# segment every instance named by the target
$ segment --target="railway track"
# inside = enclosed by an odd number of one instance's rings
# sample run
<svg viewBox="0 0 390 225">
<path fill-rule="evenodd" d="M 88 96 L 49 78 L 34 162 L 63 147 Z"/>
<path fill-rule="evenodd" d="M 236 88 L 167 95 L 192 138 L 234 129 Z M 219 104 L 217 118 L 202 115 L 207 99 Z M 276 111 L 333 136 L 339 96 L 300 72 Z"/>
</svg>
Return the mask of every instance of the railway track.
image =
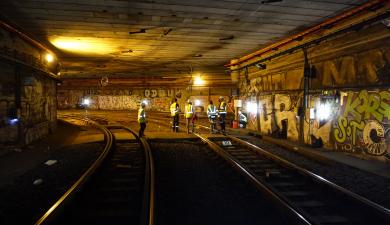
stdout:
<svg viewBox="0 0 390 225">
<path fill-rule="evenodd" d="M 120 125 L 103 126 L 91 120 L 74 116 L 65 116 L 66 120 L 78 120 L 82 123 L 88 124 L 97 128 L 103 132 L 106 144 L 102 153 L 98 158 L 57 202 L 35 223 L 36 225 L 47 224 L 128 224 L 133 224 L 150 225 L 154 224 L 154 165 L 149 145 L 144 138 L 139 139 L 135 132 L 128 128 Z M 117 137 L 123 136 L 124 131 L 128 137 L 119 139 Z"/>
<path fill-rule="evenodd" d="M 217 153 L 245 176 L 269 197 L 277 208 L 288 216 L 292 224 L 355 224 L 359 225 L 368 224 L 390 224 L 390 211 L 385 208 L 339 186 L 311 172 L 299 167 L 264 150 L 247 142 L 229 135 L 217 137 L 207 137 L 197 132 L 196 135 L 206 143 Z M 160 120 L 150 119 L 151 122 L 167 124 Z M 208 130 L 208 127 L 197 125 L 203 130 Z"/>
<path fill-rule="evenodd" d="M 226 160 L 260 189 L 283 211 L 297 224 L 334 224 L 347 225 L 355 224 L 359 225 L 368 224 L 377 225 L 390 224 L 390 211 L 387 209 L 341 187 L 311 172 L 299 167 L 260 148 L 240 139 L 227 135 L 224 137 L 208 138 L 200 134 L 195 134 L 205 142 L 216 152 Z"/>
</svg>

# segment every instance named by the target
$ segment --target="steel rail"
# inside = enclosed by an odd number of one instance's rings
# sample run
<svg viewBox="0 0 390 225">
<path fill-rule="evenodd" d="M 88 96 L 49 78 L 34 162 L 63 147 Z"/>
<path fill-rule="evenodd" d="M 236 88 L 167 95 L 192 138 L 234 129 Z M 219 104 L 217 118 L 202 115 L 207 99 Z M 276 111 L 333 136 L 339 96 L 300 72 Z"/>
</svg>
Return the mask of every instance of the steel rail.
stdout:
<svg viewBox="0 0 390 225">
<path fill-rule="evenodd" d="M 78 119 L 83 121 L 101 130 L 105 138 L 106 144 L 102 153 L 95 161 L 82 175 L 57 201 L 53 204 L 35 224 L 36 225 L 41 225 L 50 223 L 58 214 L 59 212 L 63 210 L 65 205 L 70 202 L 78 191 L 80 191 L 88 179 L 90 179 L 91 175 L 95 173 L 95 172 L 101 165 L 111 151 L 114 138 L 112 133 L 106 128 L 98 124 L 93 121 L 83 118 Z M 76 120 L 77 116 L 70 116 Z"/>
<path fill-rule="evenodd" d="M 280 163 L 289 168 L 293 169 L 301 174 L 306 176 L 319 183 L 324 184 L 331 188 L 348 197 L 358 203 L 360 203 L 370 207 L 372 213 L 386 220 L 390 223 L 390 210 L 374 202 L 373 202 L 366 198 L 357 194 L 338 185 L 330 181 L 319 175 L 300 167 L 295 164 L 290 162 L 259 147 L 253 144 L 230 135 L 225 135 L 235 141 L 240 143 L 250 148 L 258 153 L 266 156 Z"/>
<path fill-rule="evenodd" d="M 386 220 L 390 223 L 390 209 L 384 207 L 364 197 L 342 187 L 330 181 L 319 175 L 300 167 L 295 164 L 290 162 L 259 147 L 253 144 L 231 135 L 225 134 L 225 136 L 246 146 L 261 154 L 266 156 L 286 166 L 295 170 L 301 174 L 311 178 L 315 181 L 319 183 L 324 184 L 333 189 L 355 201 L 355 202 L 363 204 L 370 207 L 372 213 Z M 198 125 L 205 129 L 210 129 L 207 127 L 202 125 Z"/>
<path fill-rule="evenodd" d="M 288 202 L 283 199 L 278 195 L 269 187 L 260 182 L 252 173 L 245 168 L 231 156 L 223 150 L 217 145 L 211 141 L 197 133 L 193 133 L 203 141 L 208 144 L 211 149 L 213 150 L 223 158 L 230 164 L 247 178 L 258 188 L 263 192 L 265 192 L 270 199 L 284 212 L 292 219 L 294 219 L 298 224 L 311 225 L 316 224 L 306 218 L 306 216 L 299 212 Z"/>
<path fill-rule="evenodd" d="M 144 151 L 145 157 L 145 170 L 146 168 L 144 186 L 145 187 L 143 199 L 143 210 L 141 214 L 141 220 L 140 225 L 154 225 L 155 221 L 155 168 L 154 161 L 150 146 L 146 139 L 138 136 L 136 132 L 130 128 L 125 126 L 109 125 L 108 128 L 114 128 L 123 129 L 128 131 L 134 135 L 140 142 Z"/>
</svg>

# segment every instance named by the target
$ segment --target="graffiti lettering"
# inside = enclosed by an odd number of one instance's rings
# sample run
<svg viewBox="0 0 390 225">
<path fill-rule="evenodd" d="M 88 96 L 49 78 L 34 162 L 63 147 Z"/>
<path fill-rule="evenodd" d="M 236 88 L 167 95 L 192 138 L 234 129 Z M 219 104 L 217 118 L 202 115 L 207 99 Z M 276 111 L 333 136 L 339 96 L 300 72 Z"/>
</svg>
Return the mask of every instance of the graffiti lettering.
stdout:
<svg viewBox="0 0 390 225">
<path fill-rule="evenodd" d="M 373 93 L 369 94 L 365 89 L 357 95 L 353 93 L 349 93 L 347 99 L 343 115 L 345 117 L 352 116 L 358 123 L 363 119 L 367 120 L 372 117 L 377 120 L 382 122 L 384 118 L 390 119 L 390 113 L 389 104 L 385 102 L 390 99 L 390 93 L 386 91 L 383 91 L 379 93 Z"/>
<path fill-rule="evenodd" d="M 389 108 L 390 94 L 388 91 L 383 91 L 370 93 L 366 90 L 363 90 L 358 93 L 349 92 L 347 95 L 344 108 L 334 125 L 333 135 L 335 142 L 337 148 L 341 148 L 342 150 L 355 149 L 363 150 L 365 152 L 372 155 L 384 155 L 387 150 L 385 131 L 385 126 L 388 126 L 388 121 L 390 118 L 390 106 Z"/>
</svg>

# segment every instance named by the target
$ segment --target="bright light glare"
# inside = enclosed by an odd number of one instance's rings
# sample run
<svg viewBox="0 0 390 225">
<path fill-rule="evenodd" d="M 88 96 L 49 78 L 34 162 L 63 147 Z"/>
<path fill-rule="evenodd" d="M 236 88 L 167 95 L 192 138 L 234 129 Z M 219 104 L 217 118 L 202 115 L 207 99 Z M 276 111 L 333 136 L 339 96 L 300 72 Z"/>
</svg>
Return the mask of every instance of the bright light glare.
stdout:
<svg viewBox="0 0 390 225">
<path fill-rule="evenodd" d="M 113 49 L 112 45 L 109 41 L 96 38 L 83 38 L 85 37 L 79 38 L 78 38 L 61 37 L 50 40 L 53 45 L 60 49 L 72 52 L 81 53 L 88 54 L 86 53 L 102 54 L 106 54 L 110 53 L 115 52 L 116 49 Z"/>
<path fill-rule="evenodd" d="M 201 105 L 201 101 L 197 99 L 196 101 L 195 99 L 195 106 L 200 106 Z"/>
<path fill-rule="evenodd" d="M 148 101 L 147 100 L 143 100 L 142 103 L 145 103 L 143 104 L 148 105 Z"/>
<path fill-rule="evenodd" d="M 257 103 L 251 102 L 247 102 L 246 107 L 246 111 L 250 113 L 257 113 Z"/>
<path fill-rule="evenodd" d="M 205 84 L 205 81 L 200 77 L 202 76 L 196 76 L 194 79 L 194 85 L 201 85 Z"/>
<path fill-rule="evenodd" d="M 51 63 L 54 59 L 53 55 L 50 54 L 46 54 L 46 61 L 50 63 L 50 61 Z"/>
<path fill-rule="evenodd" d="M 321 120 L 325 120 L 329 118 L 331 114 L 331 108 L 329 104 L 327 104 L 321 103 L 320 105 L 319 103 L 317 110 L 316 109 L 318 117 Z"/>
<path fill-rule="evenodd" d="M 18 121 L 18 119 L 16 118 L 12 119 L 9 120 L 10 125 L 13 125 L 17 123 Z"/>
<path fill-rule="evenodd" d="M 83 100 L 83 104 L 89 106 L 90 104 L 90 99 L 87 98 Z"/>
</svg>

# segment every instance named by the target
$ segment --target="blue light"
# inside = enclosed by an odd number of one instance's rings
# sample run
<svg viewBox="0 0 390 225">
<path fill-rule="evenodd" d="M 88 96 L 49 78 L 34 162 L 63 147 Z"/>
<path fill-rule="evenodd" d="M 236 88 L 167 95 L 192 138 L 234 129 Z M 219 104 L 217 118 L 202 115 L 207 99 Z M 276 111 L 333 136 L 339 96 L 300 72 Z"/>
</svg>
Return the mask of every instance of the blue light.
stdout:
<svg viewBox="0 0 390 225">
<path fill-rule="evenodd" d="M 10 119 L 9 121 L 10 125 L 14 125 L 18 122 L 18 118 L 13 118 L 15 119 Z"/>
</svg>

